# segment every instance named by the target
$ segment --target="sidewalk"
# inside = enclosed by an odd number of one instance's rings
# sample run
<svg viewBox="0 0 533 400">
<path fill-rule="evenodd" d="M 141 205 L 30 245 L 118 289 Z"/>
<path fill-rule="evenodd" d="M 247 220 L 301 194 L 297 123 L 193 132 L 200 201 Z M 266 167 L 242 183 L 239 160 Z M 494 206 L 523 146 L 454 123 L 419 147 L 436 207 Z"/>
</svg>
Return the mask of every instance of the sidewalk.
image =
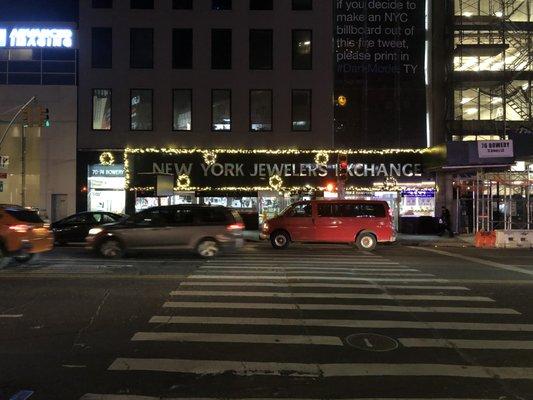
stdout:
<svg viewBox="0 0 533 400">
<path fill-rule="evenodd" d="M 448 236 L 426 235 L 417 235 L 399 234 L 396 244 L 406 246 L 438 247 L 474 247 L 474 235 L 463 235 L 450 238 Z M 244 240 L 252 242 L 259 242 L 259 231 L 244 231 Z"/>
</svg>

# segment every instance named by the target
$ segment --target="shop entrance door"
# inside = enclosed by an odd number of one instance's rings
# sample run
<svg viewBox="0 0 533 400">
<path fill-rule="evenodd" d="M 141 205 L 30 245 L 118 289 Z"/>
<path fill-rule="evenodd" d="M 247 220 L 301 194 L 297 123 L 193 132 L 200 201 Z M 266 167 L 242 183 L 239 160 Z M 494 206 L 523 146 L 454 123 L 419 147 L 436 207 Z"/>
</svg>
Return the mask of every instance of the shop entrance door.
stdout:
<svg viewBox="0 0 533 400">
<path fill-rule="evenodd" d="M 68 195 L 64 194 L 52 194 L 51 203 L 51 221 L 54 222 L 62 219 L 68 216 Z"/>
</svg>

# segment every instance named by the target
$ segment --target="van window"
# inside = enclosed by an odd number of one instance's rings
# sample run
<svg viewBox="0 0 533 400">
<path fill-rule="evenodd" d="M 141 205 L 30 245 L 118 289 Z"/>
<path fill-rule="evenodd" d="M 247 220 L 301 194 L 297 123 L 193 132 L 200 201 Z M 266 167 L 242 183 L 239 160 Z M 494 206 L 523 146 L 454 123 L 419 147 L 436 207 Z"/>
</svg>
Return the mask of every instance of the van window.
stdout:
<svg viewBox="0 0 533 400">
<path fill-rule="evenodd" d="M 211 225 L 222 225 L 228 223 L 229 219 L 225 209 L 221 208 L 201 208 L 197 210 L 197 217 L 198 223 L 202 224 Z"/>
<path fill-rule="evenodd" d="M 351 218 L 358 217 L 385 217 L 386 213 L 383 204 L 371 203 L 319 203 L 317 207 L 318 217 L 334 218 L 345 217 Z"/>
<path fill-rule="evenodd" d="M 311 204 L 307 203 L 302 203 L 304 204 L 299 204 L 295 206 L 290 210 L 289 211 L 287 216 L 292 217 L 311 217 L 312 215 L 312 209 Z"/>
<path fill-rule="evenodd" d="M 357 217 L 373 217 L 382 218 L 386 216 L 385 208 L 383 204 L 375 203 L 369 203 L 371 204 L 364 203 L 360 203 L 355 205 L 356 210 L 355 211 Z"/>
<path fill-rule="evenodd" d="M 7 208 L 6 207 L 5 212 L 21 222 L 38 223 L 42 223 L 43 221 L 42 220 L 36 212 L 29 210 L 23 209 Z"/>
</svg>

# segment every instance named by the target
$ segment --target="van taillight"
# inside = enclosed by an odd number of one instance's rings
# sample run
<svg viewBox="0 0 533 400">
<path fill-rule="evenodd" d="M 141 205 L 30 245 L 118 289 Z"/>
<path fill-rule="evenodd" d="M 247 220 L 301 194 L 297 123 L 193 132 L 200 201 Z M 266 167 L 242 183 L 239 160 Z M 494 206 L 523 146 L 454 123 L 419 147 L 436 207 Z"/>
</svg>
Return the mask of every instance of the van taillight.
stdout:
<svg viewBox="0 0 533 400">
<path fill-rule="evenodd" d="M 14 225 L 10 225 L 9 228 L 10 229 L 18 233 L 25 233 L 32 228 L 31 227 L 31 226 L 23 224 L 18 224 Z"/>
<path fill-rule="evenodd" d="M 245 228 L 244 223 L 235 223 L 227 226 L 227 230 L 231 231 L 240 229 L 243 230 Z"/>
</svg>

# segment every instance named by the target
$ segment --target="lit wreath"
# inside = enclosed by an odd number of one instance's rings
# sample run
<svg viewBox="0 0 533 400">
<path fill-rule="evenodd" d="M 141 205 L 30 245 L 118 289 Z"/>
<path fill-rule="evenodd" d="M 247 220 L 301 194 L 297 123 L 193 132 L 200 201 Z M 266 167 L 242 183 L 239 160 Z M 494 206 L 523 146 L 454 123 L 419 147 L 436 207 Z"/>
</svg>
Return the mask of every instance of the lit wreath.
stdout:
<svg viewBox="0 0 533 400">
<path fill-rule="evenodd" d="M 191 182 L 191 180 L 189 176 L 184 174 L 179 176 L 176 183 L 177 183 L 178 190 L 179 189 L 185 189 L 190 188 Z"/>
<path fill-rule="evenodd" d="M 274 175 L 269 178 L 269 185 L 274 189 L 279 191 L 282 188 L 283 182 L 282 178 L 278 175 Z"/>
<path fill-rule="evenodd" d="M 327 165 L 327 164 L 329 160 L 329 155 L 327 152 L 323 151 L 319 151 L 315 156 L 314 160 L 316 164 L 321 165 Z"/>
<path fill-rule="evenodd" d="M 115 161 L 113 154 L 110 152 L 103 152 L 99 157 L 100 164 L 103 165 L 113 165 Z"/>
<path fill-rule="evenodd" d="M 383 188 L 387 190 L 391 190 L 392 189 L 397 188 L 398 182 L 394 177 L 387 177 L 384 182 L 383 184 Z"/>
<path fill-rule="evenodd" d="M 209 151 L 205 151 L 204 153 L 203 151 L 203 157 L 205 164 L 209 165 L 213 165 L 216 162 L 217 158 L 217 154 L 213 152 Z"/>
</svg>

